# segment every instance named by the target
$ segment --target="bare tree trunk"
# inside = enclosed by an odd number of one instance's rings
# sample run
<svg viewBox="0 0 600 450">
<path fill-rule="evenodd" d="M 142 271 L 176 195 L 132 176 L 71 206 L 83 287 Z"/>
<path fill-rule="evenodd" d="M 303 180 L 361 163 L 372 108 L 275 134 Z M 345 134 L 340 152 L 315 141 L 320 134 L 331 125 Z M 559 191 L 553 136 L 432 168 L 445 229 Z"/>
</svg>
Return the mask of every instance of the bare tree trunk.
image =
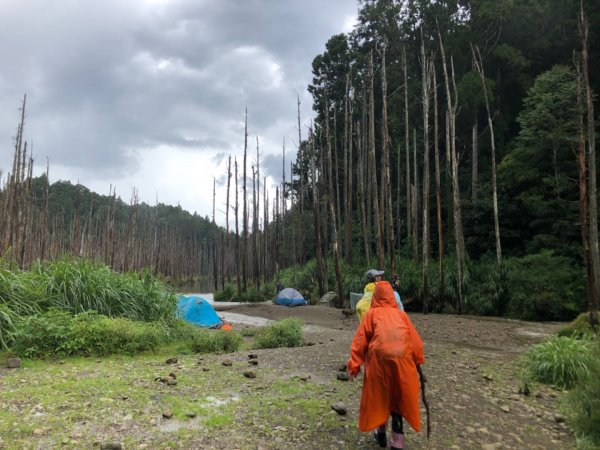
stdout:
<svg viewBox="0 0 600 450">
<path fill-rule="evenodd" d="M 366 174 L 364 160 L 364 154 L 366 150 L 363 144 L 360 124 L 356 125 L 357 132 L 357 144 L 358 162 L 359 160 L 357 178 L 358 190 L 357 188 L 359 207 L 360 217 L 363 239 L 365 259 L 366 261 L 370 261 L 370 240 L 369 229 L 367 223 L 367 193 L 365 183 Z"/>
<path fill-rule="evenodd" d="M 304 204 L 305 190 L 304 181 L 305 175 L 303 171 L 304 167 L 303 168 L 304 157 L 302 149 L 301 124 L 300 107 L 300 100 L 298 95 L 297 105 L 298 109 L 297 120 L 298 118 L 298 155 L 297 159 L 300 163 L 299 167 L 300 185 L 299 199 L 300 207 L 300 225 L 304 227 Z M 300 233 L 299 237 L 300 255 L 299 263 L 303 265 L 306 259 L 305 238 L 304 233 Z"/>
<path fill-rule="evenodd" d="M 218 289 L 218 264 L 216 250 L 216 230 L 215 213 L 216 191 L 216 179 L 217 178 L 213 177 L 213 191 L 212 214 L 212 225 L 211 229 L 212 253 L 213 274 L 213 278 L 214 288 L 216 292 Z"/>
<path fill-rule="evenodd" d="M 452 58 L 450 58 L 451 68 L 451 78 L 448 72 L 445 53 L 441 35 L 438 27 L 438 32 L 440 45 L 448 106 L 448 125 L 451 165 L 451 175 L 453 202 L 453 219 L 456 255 L 457 286 L 458 294 L 458 301 L 457 310 L 459 314 L 463 311 L 463 286 L 462 281 L 464 261 L 464 240 L 462 222 L 458 176 L 458 157 L 456 149 L 455 128 L 455 122 L 458 102 Z"/>
<path fill-rule="evenodd" d="M 429 288 L 429 268 L 430 246 L 429 207 L 429 190 L 430 186 L 429 152 L 429 114 L 431 90 L 432 62 L 425 54 L 425 46 L 423 38 L 422 27 L 421 29 L 421 49 L 422 71 L 422 93 L 423 115 L 423 136 L 424 140 L 423 149 L 423 219 L 422 244 L 423 270 L 423 313 L 428 313 L 430 309 Z"/>
<path fill-rule="evenodd" d="M 315 235 L 315 254 L 317 262 L 317 281 L 319 293 L 319 298 L 325 294 L 327 280 L 323 279 L 324 270 L 323 269 L 323 258 L 321 252 L 321 244 L 320 225 L 318 215 L 319 206 L 318 205 L 319 202 L 316 179 L 316 169 L 315 158 L 316 154 L 315 145 L 315 138 L 311 126 L 309 140 L 311 144 L 311 170 L 312 194 L 313 206 L 312 210 L 314 231 Z"/>
<path fill-rule="evenodd" d="M 371 182 L 372 186 L 372 200 L 374 215 L 374 219 L 378 267 L 383 269 L 385 262 L 385 253 L 383 243 L 382 213 L 380 210 L 380 201 L 378 193 L 377 178 L 373 177 Z M 376 160 L 375 143 L 375 126 L 374 83 L 373 54 L 371 50 L 368 69 L 369 73 L 369 159 L 373 164 Z"/>
<path fill-rule="evenodd" d="M 440 161 L 439 146 L 438 113 L 438 105 L 437 88 L 436 73 L 435 68 L 432 70 L 433 82 L 434 106 L 434 143 L 435 165 L 435 178 L 436 200 L 437 223 L 438 239 L 439 274 L 440 280 L 440 300 L 439 298 L 440 308 L 443 301 L 444 291 L 444 270 L 443 266 L 444 252 L 443 229 L 442 215 L 441 198 Z"/>
<path fill-rule="evenodd" d="M 582 70 L 584 86 L 583 85 L 587 109 L 587 148 L 588 170 L 589 198 L 588 196 L 590 252 L 592 272 L 592 284 L 593 288 L 591 302 L 589 306 L 590 314 L 590 323 L 595 330 L 598 325 L 598 314 L 599 302 L 598 298 L 599 290 L 598 286 L 600 281 L 600 259 L 598 243 L 598 223 L 597 190 L 596 158 L 595 151 L 595 125 L 593 101 L 593 95 L 590 82 L 589 75 L 588 36 L 588 22 L 583 9 L 583 3 L 581 1 L 579 23 L 579 29 L 582 46 Z"/>
<path fill-rule="evenodd" d="M 407 65 L 406 56 L 406 50 L 403 45 L 402 52 L 402 63 L 404 79 L 405 127 L 405 137 L 406 159 L 406 212 L 407 234 L 407 243 L 411 241 L 412 231 L 412 212 L 411 197 L 412 193 L 411 186 L 410 152 L 410 134 L 409 130 L 408 87 Z"/>
<path fill-rule="evenodd" d="M 237 158 L 234 158 L 234 165 L 235 187 L 235 231 L 236 235 L 235 242 L 236 251 L 235 249 L 236 257 L 236 274 L 237 296 L 239 300 L 242 292 L 241 279 L 241 275 L 240 271 L 241 267 L 240 248 L 239 221 L 239 206 L 238 195 L 239 191 L 238 186 L 238 167 Z"/>
<path fill-rule="evenodd" d="M 472 202 L 475 203 L 478 197 L 478 123 L 477 114 L 475 111 L 472 127 L 472 150 L 471 161 L 472 165 L 471 170 L 471 194 Z"/>
<path fill-rule="evenodd" d="M 225 269 L 225 275 L 229 284 L 231 280 L 230 275 L 230 266 L 229 264 L 231 251 L 230 250 L 229 222 L 229 215 L 230 203 L 229 205 L 230 197 L 230 193 L 231 175 L 232 177 L 231 168 L 231 154 L 228 158 L 227 173 L 227 180 L 226 203 L 226 231 L 225 254 L 226 252 L 228 262 Z"/>
<path fill-rule="evenodd" d="M 418 185 L 419 187 L 418 166 L 417 143 L 417 132 L 415 127 L 413 130 L 413 174 L 414 182 L 412 186 L 412 193 L 413 193 L 411 202 L 412 216 L 412 239 L 413 259 L 418 263 L 420 258 L 419 257 L 418 247 L 419 237 L 419 192 Z"/>
<path fill-rule="evenodd" d="M 387 40 L 382 47 L 380 52 L 382 60 L 381 76 L 382 90 L 382 153 L 381 157 L 382 165 L 382 194 L 384 210 L 382 213 L 385 217 L 386 232 L 387 240 L 387 249 L 389 253 L 390 267 L 391 274 L 395 274 L 395 244 L 391 181 L 390 156 L 390 139 L 388 129 L 387 94 L 386 52 Z"/>
<path fill-rule="evenodd" d="M 502 262 L 502 257 L 500 233 L 499 221 L 498 202 L 497 192 L 496 169 L 496 153 L 494 133 L 493 120 L 489 105 L 489 101 L 483 66 L 483 61 L 479 50 L 476 46 L 472 51 L 475 60 L 475 64 L 481 80 L 483 91 L 490 134 L 492 173 L 492 191 L 493 201 L 494 223 L 497 262 L 500 266 Z"/>
<path fill-rule="evenodd" d="M 247 128 L 247 110 L 246 108 L 244 143 L 243 170 L 243 238 L 242 273 L 242 284 L 243 292 L 246 293 L 247 289 L 247 285 L 248 269 L 247 265 L 248 261 L 248 225 L 247 202 L 246 174 L 247 144 L 248 133 Z"/>
<path fill-rule="evenodd" d="M 334 267 L 336 278 L 336 289 L 338 297 L 336 306 L 339 308 L 343 307 L 344 301 L 340 263 L 339 241 L 336 212 L 334 204 L 335 193 L 333 184 L 333 172 L 332 168 L 333 164 L 331 138 L 329 126 L 329 105 L 327 99 L 326 101 L 325 120 L 327 148 L 329 188 L 329 199 L 330 213 L 332 218 L 331 222 L 333 237 L 333 245 Z"/>
</svg>

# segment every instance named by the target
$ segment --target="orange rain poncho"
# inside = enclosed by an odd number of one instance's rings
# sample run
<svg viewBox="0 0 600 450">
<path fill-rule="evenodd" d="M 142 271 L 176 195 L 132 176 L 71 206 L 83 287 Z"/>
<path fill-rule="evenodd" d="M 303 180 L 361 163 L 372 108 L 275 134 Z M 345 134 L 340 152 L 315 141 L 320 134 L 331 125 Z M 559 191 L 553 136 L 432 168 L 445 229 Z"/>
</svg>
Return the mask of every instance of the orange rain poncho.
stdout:
<svg viewBox="0 0 600 450">
<path fill-rule="evenodd" d="M 379 281 L 376 285 L 369 310 L 356 332 L 351 345 L 351 354 L 347 369 L 351 375 L 357 375 L 360 371 L 360 365 L 365 365 L 358 429 L 363 432 L 372 430 L 385 423 L 392 411 L 402 415 L 416 432 L 420 431 L 419 402 L 420 385 L 416 365 L 424 363 L 423 344 L 421 338 L 407 315 L 398 308 L 391 285 L 385 281 Z"/>
</svg>

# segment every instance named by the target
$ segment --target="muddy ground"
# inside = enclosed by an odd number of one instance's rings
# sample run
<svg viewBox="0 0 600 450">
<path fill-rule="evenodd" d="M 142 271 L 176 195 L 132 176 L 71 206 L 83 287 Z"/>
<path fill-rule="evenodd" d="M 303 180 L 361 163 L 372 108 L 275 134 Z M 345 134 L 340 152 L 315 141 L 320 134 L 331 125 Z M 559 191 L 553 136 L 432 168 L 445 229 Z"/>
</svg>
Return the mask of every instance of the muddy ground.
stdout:
<svg viewBox="0 0 600 450">
<path fill-rule="evenodd" d="M 268 304 L 251 304 L 232 307 L 229 312 L 274 320 L 298 316 L 304 323 L 305 346 L 291 349 L 247 350 L 228 355 L 195 355 L 170 353 L 129 358 L 80 359 L 25 363 L 23 368 L 14 370 L 0 369 L 0 448 L 102 448 L 114 444 L 122 448 L 307 449 L 353 449 L 378 448 L 369 434 L 359 433 L 356 428 L 362 377 L 352 381 L 337 380 L 338 367 L 347 361 L 350 342 L 357 326 L 356 316 L 323 306 L 285 307 Z M 575 447 L 574 439 L 558 408 L 562 392 L 543 386 L 535 386 L 530 396 L 519 395 L 517 377 L 519 356 L 532 344 L 555 332 L 561 325 L 468 317 L 409 313 L 425 342 L 427 390 L 431 412 L 432 433 L 429 442 L 424 434 L 407 430 L 407 449 L 569 449 Z M 178 384 L 170 387 L 154 380 L 170 372 L 177 374 Z M 347 408 L 347 414 L 339 415 L 330 407 L 338 402 Z M 250 366 L 247 359 L 250 353 L 257 355 L 258 365 Z M 178 363 L 166 365 L 165 356 L 178 356 Z M 239 330 L 249 326 L 233 324 Z M 250 370 L 254 377 L 243 375 Z"/>
</svg>

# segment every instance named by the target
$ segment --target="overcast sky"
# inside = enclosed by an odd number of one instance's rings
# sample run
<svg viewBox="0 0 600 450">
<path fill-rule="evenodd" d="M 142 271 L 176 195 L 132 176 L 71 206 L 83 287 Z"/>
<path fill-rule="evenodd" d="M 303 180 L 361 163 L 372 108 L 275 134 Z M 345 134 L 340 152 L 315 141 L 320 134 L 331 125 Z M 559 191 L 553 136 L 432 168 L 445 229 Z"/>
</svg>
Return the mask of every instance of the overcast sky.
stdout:
<svg viewBox="0 0 600 450">
<path fill-rule="evenodd" d="M 351 30 L 356 16 L 357 0 L 105 0 L 97 1 L 65 0 L 0 0 L 0 126 L 0 168 L 4 175 L 10 170 L 21 99 L 27 93 L 25 138 L 33 150 L 37 175 L 45 169 L 47 157 L 50 164 L 50 180 L 72 180 L 102 194 L 108 194 L 110 185 L 116 186 L 117 194 L 128 203 L 133 187 L 138 189 L 140 201 L 178 204 L 203 216 L 212 214 L 212 178 L 225 179 L 227 155 L 237 156 L 240 163 L 243 150 L 244 111 L 248 107 L 249 147 L 255 160 L 257 136 L 260 142 L 262 173 L 281 179 L 282 143 L 285 139 L 288 161 L 295 156 L 297 140 L 297 95 L 300 99 L 304 137 L 313 112 L 310 95 L 305 91 L 311 80 L 311 62 L 332 35 Z M 217 207 L 224 210 L 225 189 L 218 190 Z"/>
</svg>

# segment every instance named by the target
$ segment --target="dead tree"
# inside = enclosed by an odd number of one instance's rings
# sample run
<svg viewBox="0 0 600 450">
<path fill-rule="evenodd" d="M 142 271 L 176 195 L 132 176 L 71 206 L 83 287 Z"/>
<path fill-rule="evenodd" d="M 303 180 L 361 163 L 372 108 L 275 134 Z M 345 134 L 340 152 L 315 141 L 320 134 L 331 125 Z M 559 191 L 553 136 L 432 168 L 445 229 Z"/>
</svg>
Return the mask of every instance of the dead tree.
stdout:
<svg viewBox="0 0 600 450">
<path fill-rule="evenodd" d="M 409 120 L 408 86 L 407 64 L 406 55 L 406 50 L 403 45 L 402 52 L 402 64 L 404 80 L 404 90 L 405 134 L 406 164 L 406 212 L 407 234 L 407 242 L 410 242 L 412 234 L 412 221 L 411 188 L 410 154 L 410 143 Z"/>
<path fill-rule="evenodd" d="M 317 262 L 317 281 L 319 294 L 319 298 L 325 294 L 327 281 L 323 276 L 325 271 L 323 268 L 324 265 L 323 258 L 321 251 L 321 226 L 319 222 L 319 197 L 317 189 L 317 184 L 316 163 L 315 159 L 316 155 L 315 142 L 315 138 L 311 126 L 309 140 L 311 147 L 311 172 L 312 194 L 312 211 L 315 240 L 315 255 Z"/>
<path fill-rule="evenodd" d="M 426 55 L 422 27 L 421 30 L 421 53 L 422 75 L 422 94 L 423 116 L 423 206 L 422 246 L 423 270 L 423 312 L 428 313 L 430 309 L 429 288 L 429 269 L 430 247 L 429 203 L 430 176 L 429 149 L 429 117 L 431 90 L 432 73 L 433 69 L 432 64 L 432 59 Z"/>
<path fill-rule="evenodd" d="M 325 122 L 327 147 L 328 167 L 329 189 L 329 199 L 330 213 L 332 218 L 331 223 L 333 238 L 333 245 L 334 267 L 336 277 L 337 307 L 342 308 L 344 300 L 342 282 L 342 277 L 340 265 L 340 247 L 337 223 L 336 212 L 334 204 L 334 195 L 332 163 L 332 148 L 330 131 L 329 126 L 329 105 L 326 98 L 325 107 Z"/>
<path fill-rule="evenodd" d="M 441 194 L 440 160 L 439 147 L 438 113 L 437 80 L 434 66 L 432 71 L 433 83 L 434 115 L 434 147 L 435 169 L 435 180 L 436 202 L 437 223 L 438 241 L 439 274 L 440 280 L 440 303 L 444 294 L 444 268 L 443 264 L 444 254 L 443 226 L 442 217 Z"/>
<path fill-rule="evenodd" d="M 588 182 L 588 202 L 590 253 L 591 264 L 592 290 L 589 300 L 590 323 L 595 330 L 598 325 L 598 314 L 599 302 L 598 298 L 600 278 L 600 259 L 598 243 L 598 231 L 597 182 L 595 144 L 595 125 L 593 101 L 593 95 L 589 75 L 588 27 L 588 22 L 583 9 L 583 2 L 580 3 L 579 30 L 581 42 L 581 59 L 582 89 L 585 100 L 587 120 L 587 142 Z"/>
<path fill-rule="evenodd" d="M 231 154 L 228 158 L 227 173 L 227 178 L 226 201 L 226 223 L 225 252 L 227 256 L 228 263 L 225 269 L 225 274 L 228 284 L 230 281 L 230 252 L 231 254 L 230 247 L 229 224 L 229 211 L 230 207 L 229 203 L 230 199 L 230 186 L 232 173 L 231 172 Z"/>
<path fill-rule="evenodd" d="M 247 290 L 247 283 L 248 269 L 247 265 L 248 261 L 248 222 L 247 199 L 246 161 L 247 157 L 247 140 L 248 136 L 247 123 L 247 108 L 246 110 L 244 136 L 243 174 L 243 234 L 242 238 L 243 242 L 242 269 L 242 289 L 245 294 Z"/>
<path fill-rule="evenodd" d="M 387 39 L 381 47 L 380 53 L 382 60 L 381 64 L 382 114 L 381 124 L 382 146 L 381 158 L 382 166 L 382 181 L 381 192 L 383 209 L 382 214 L 385 218 L 385 224 L 387 247 L 389 253 L 390 267 L 390 272 L 395 275 L 395 247 L 394 228 L 392 198 L 390 158 L 390 139 L 388 129 L 387 90 L 386 55 Z"/>
<path fill-rule="evenodd" d="M 377 178 L 373 176 L 371 181 L 370 191 L 373 194 L 371 199 L 373 207 L 375 232 L 377 259 L 378 267 L 383 268 L 385 263 L 385 253 L 383 243 L 383 226 L 382 228 L 383 215 L 380 206 L 380 202 L 377 183 Z M 373 171 L 370 172 L 372 176 L 374 172 L 376 159 L 375 144 L 375 126 L 374 83 L 373 52 L 371 51 L 368 65 L 369 79 L 369 83 L 368 87 L 369 93 L 369 129 L 369 160 Z"/>
<path fill-rule="evenodd" d="M 471 47 L 476 68 L 481 80 L 484 97 L 490 135 L 492 179 L 492 193 L 494 220 L 495 241 L 497 261 L 497 265 L 501 265 L 502 261 L 501 241 L 500 236 L 499 217 L 496 172 L 496 153 L 493 122 L 493 118 L 490 109 L 486 80 L 483 67 L 483 60 L 480 52 L 477 46 Z"/>
<path fill-rule="evenodd" d="M 235 260 L 236 262 L 236 274 L 237 296 L 239 299 L 242 292 L 240 268 L 241 268 L 240 259 L 240 246 L 239 223 L 238 216 L 239 206 L 238 195 L 239 191 L 238 186 L 238 168 L 237 157 L 234 160 L 235 173 L 234 171 L 235 181 L 235 224 L 236 240 L 235 238 L 236 256 Z"/>
<path fill-rule="evenodd" d="M 458 99 L 454 73 L 453 60 L 450 58 L 451 71 L 448 70 L 442 37 L 438 26 L 438 32 L 446 92 L 447 104 L 447 129 L 448 133 L 447 140 L 449 147 L 451 170 L 453 220 L 456 256 L 457 285 L 458 295 L 458 299 L 457 310 L 459 314 L 462 312 L 463 304 L 463 290 L 462 281 L 464 261 L 464 241 L 458 175 L 458 157 L 456 147 L 456 117 L 458 109 Z"/>
</svg>

